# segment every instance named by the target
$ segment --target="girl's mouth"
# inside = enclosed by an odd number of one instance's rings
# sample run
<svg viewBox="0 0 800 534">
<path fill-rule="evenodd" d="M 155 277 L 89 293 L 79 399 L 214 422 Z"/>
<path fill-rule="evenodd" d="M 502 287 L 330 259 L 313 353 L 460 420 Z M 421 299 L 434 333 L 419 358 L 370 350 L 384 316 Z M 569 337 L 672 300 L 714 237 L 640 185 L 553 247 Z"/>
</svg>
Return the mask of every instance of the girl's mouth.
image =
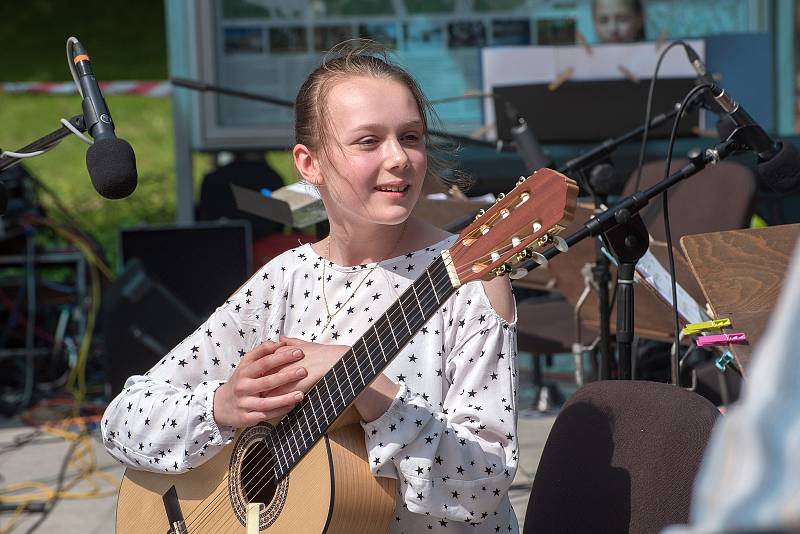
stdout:
<svg viewBox="0 0 800 534">
<path fill-rule="evenodd" d="M 401 195 L 407 192 L 410 186 L 411 185 L 405 184 L 401 186 L 378 186 L 374 188 L 377 191 L 397 195 Z"/>
</svg>

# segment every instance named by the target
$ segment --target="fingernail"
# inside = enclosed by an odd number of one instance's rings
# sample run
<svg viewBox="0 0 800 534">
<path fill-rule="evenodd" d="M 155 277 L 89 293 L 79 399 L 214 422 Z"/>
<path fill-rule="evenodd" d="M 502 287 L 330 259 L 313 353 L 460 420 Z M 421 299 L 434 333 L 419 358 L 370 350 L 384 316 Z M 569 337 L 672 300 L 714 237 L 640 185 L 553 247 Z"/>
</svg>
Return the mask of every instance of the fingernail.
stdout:
<svg viewBox="0 0 800 534">
<path fill-rule="evenodd" d="M 296 400 L 301 400 L 303 398 L 303 394 L 299 392 L 297 394 L 296 392 L 295 396 L 294 396 Z"/>
<path fill-rule="evenodd" d="M 306 374 L 306 370 L 303 368 L 298 368 L 295 374 L 298 376 L 303 376 Z"/>
<path fill-rule="evenodd" d="M 292 351 L 292 356 L 297 357 L 303 356 L 302 355 L 302 351 L 299 350 L 299 349 Z"/>
</svg>

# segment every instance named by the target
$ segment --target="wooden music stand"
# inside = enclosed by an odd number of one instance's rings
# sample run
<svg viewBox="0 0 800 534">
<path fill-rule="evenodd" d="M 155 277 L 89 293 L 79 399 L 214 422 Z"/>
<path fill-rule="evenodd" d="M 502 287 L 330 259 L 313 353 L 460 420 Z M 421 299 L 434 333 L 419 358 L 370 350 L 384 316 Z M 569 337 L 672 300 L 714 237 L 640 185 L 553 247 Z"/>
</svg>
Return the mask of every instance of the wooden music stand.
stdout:
<svg viewBox="0 0 800 534">
<path fill-rule="evenodd" d="M 681 244 L 694 274 L 701 287 L 714 318 L 730 318 L 733 327 L 728 331 L 745 332 L 748 344 L 730 344 L 730 349 L 739 368 L 745 373 L 751 358 L 753 346 L 757 343 L 764 331 L 780 292 L 787 267 L 800 234 L 800 223 L 770 227 L 718 232 L 685 236 L 681 240 Z"/>
</svg>

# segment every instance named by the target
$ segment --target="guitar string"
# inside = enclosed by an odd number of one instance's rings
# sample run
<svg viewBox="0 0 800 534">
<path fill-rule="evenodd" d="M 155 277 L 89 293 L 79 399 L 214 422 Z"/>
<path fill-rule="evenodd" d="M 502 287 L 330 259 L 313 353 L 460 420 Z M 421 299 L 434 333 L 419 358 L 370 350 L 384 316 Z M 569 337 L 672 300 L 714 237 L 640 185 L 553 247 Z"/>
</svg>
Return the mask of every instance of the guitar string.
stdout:
<svg viewBox="0 0 800 534">
<path fill-rule="evenodd" d="M 190 521 L 191 521 L 193 527 L 199 526 L 199 524 L 204 520 L 199 516 L 213 515 L 227 500 L 227 496 L 228 484 L 224 484 L 217 492 L 219 494 L 212 498 L 212 502 L 207 504 L 203 509 L 195 511 L 195 510 L 187 517 L 185 521 L 188 529 Z M 270 461 L 255 474 L 260 477 L 252 482 L 253 486 L 260 484 L 266 479 L 267 484 L 273 481 L 274 477 L 274 469 L 276 460 L 280 464 L 278 456 L 279 451 L 275 450 L 270 450 L 266 447 L 264 447 L 264 452 L 251 455 L 249 463 L 252 463 L 258 456 L 258 461 L 263 460 L 265 456 L 271 456 Z M 437 270 L 440 272 L 431 273 L 430 271 L 431 267 L 438 267 L 438 265 L 430 265 L 426 270 L 426 272 L 429 276 L 429 281 L 434 289 L 434 294 L 432 297 L 428 291 L 427 298 L 425 301 L 425 306 L 432 304 L 434 300 L 437 300 L 437 295 L 434 288 L 441 284 L 445 279 L 449 279 L 449 276 L 445 267 L 444 260 Z M 335 402 L 339 399 L 334 398 L 334 395 L 327 398 L 319 398 L 324 403 L 319 405 L 322 409 L 322 412 L 327 413 L 329 408 L 333 406 L 335 410 L 338 410 L 349 405 L 352 401 L 352 399 L 349 403 L 339 402 Z M 390 319 L 398 320 L 402 319 L 402 315 L 396 312 L 401 311 L 392 306 L 385 315 L 387 321 L 380 326 L 384 327 L 381 330 L 380 335 L 386 335 L 391 329 Z M 308 450 L 314 445 L 309 446 L 305 438 L 305 430 L 307 430 L 312 439 L 314 436 L 313 428 L 305 413 L 302 415 L 306 416 L 307 428 L 298 427 L 298 429 L 301 433 L 301 437 Z M 356 366 L 360 367 L 359 363 L 366 364 L 371 358 L 368 349 L 364 358 L 359 359 L 358 355 L 353 350 L 353 354 Z M 289 449 L 289 458 L 292 460 L 295 454 L 300 452 L 299 449 L 296 451 L 292 450 L 292 446 L 287 442 Z M 414 316 L 418 321 L 420 314 L 424 320 L 424 315 L 422 311 L 413 311 Z M 313 404 L 312 405 L 309 400 L 309 406 L 311 406 L 312 414 L 316 416 L 318 412 Z M 343 366 L 346 372 L 349 372 L 347 362 L 343 357 L 342 361 L 344 362 Z M 297 441 L 297 438 L 293 428 L 291 431 L 291 437 Z M 286 450 L 280 450 L 284 455 L 284 462 L 288 464 L 290 462 L 286 462 Z M 334 372 L 334 377 L 342 390 L 344 389 L 338 380 Z M 284 442 L 288 439 L 289 435 L 282 436 Z M 402 303 L 402 294 L 396 302 Z M 393 312 L 396 317 L 390 317 L 389 314 Z M 339 398 L 343 401 L 343 397 L 340 392 Z M 207 510 L 210 514 L 204 514 L 202 513 Z M 362 338 L 366 337 L 369 333 L 368 331 Z M 329 400 L 330 404 L 323 404 Z M 223 502 L 216 503 L 214 502 L 219 500 Z M 423 278 L 422 274 L 417 280 Z M 388 363 L 386 359 L 384 353 L 384 360 Z M 283 449 L 283 443 L 281 443 L 281 449 Z M 247 487 L 242 488 L 247 491 Z M 452 284 L 448 287 L 452 288 Z M 425 295 L 423 295 L 423 299 L 425 299 Z M 315 421 L 319 421 L 318 417 Z M 324 418 L 327 422 L 327 417 Z M 378 372 L 374 374 L 377 376 Z M 245 465 L 241 467 L 244 469 Z M 419 304 L 422 305 L 421 301 Z"/>
<path fill-rule="evenodd" d="M 303 415 L 306 420 L 306 428 L 302 427 L 298 415 L 296 420 L 299 424 L 290 430 L 291 434 L 287 431 L 283 432 L 283 436 L 277 436 L 282 439 L 275 445 L 280 445 L 280 452 L 283 453 L 283 459 L 287 466 L 291 463 L 294 463 L 294 455 L 300 453 L 300 447 L 294 430 L 298 430 L 300 433 L 300 437 L 307 451 L 321 436 L 314 438 L 313 426 L 312 426 L 307 414 L 303 410 Z M 268 449 L 265 447 L 266 452 L 260 455 L 256 454 L 251 456 L 251 460 L 257 456 L 260 456 L 259 460 L 263 460 L 263 456 L 269 455 L 271 451 L 273 458 L 270 458 L 270 462 L 266 466 L 262 467 L 258 473 L 262 476 L 252 484 L 256 485 L 262 482 L 265 477 L 271 477 L 274 474 L 273 469 L 275 466 L 275 462 L 278 462 L 278 468 L 282 467 L 280 464 L 280 458 L 278 458 L 278 451 L 274 449 Z M 344 369 L 350 383 L 351 391 L 353 390 L 352 382 L 349 380 L 349 376 L 355 374 L 346 367 L 349 360 L 354 360 L 356 368 L 360 373 L 360 363 L 368 362 L 372 365 L 369 349 L 365 351 L 366 356 L 359 359 L 358 354 L 354 351 L 352 351 L 354 356 L 348 359 L 343 358 L 342 360 Z M 322 412 L 327 414 L 327 410 L 331 405 L 337 410 L 342 407 L 346 407 L 351 403 L 353 399 L 348 402 L 342 402 L 340 407 L 335 404 L 336 399 L 331 396 L 325 399 L 319 398 L 324 402 L 329 399 L 331 402 L 329 405 L 321 404 Z M 215 510 L 212 510 L 211 514 L 222 505 L 226 499 L 224 499 L 226 491 L 220 490 L 219 495 L 212 500 L 212 502 L 207 506 L 214 506 Z M 440 272 L 436 274 L 436 284 L 441 282 L 449 277 L 444 260 L 442 261 L 439 268 Z M 319 422 L 316 416 L 317 412 L 314 406 L 309 403 L 316 421 L 319 431 Z M 433 299 L 431 299 L 429 294 L 425 305 L 431 304 L 434 299 L 438 300 L 438 297 L 435 293 Z M 390 322 L 386 321 L 386 325 L 389 329 L 383 329 L 383 331 L 380 335 L 385 335 L 387 330 L 391 331 L 392 330 Z M 311 446 L 309 446 L 305 436 L 305 430 L 307 430 L 312 442 Z M 385 315 L 388 320 L 392 318 L 388 316 L 392 312 L 397 312 L 397 309 L 388 309 Z M 293 449 L 289 440 L 290 437 L 295 440 L 295 444 L 298 445 L 296 450 Z M 425 319 L 424 314 L 420 308 L 419 312 L 413 311 L 418 321 L 418 315 L 422 315 L 424 321 Z M 223 497 L 223 502 L 216 505 L 211 504 L 219 497 Z M 430 276 L 429 280 L 434 291 L 435 292 L 436 285 Z M 491 254 L 487 254 L 476 261 L 486 260 L 485 259 L 490 258 Z M 287 456 L 286 451 L 283 446 L 285 442 L 287 446 L 289 454 L 288 455 L 289 461 L 286 461 Z M 339 386 L 342 387 L 334 371 L 334 378 Z M 429 275 L 432 273 L 428 270 L 436 265 L 429 265 L 426 271 Z M 423 304 L 420 302 L 417 295 L 415 293 L 415 298 L 420 306 Z M 402 297 L 405 295 L 401 295 L 397 301 L 402 305 Z M 379 339 L 379 334 L 375 328 L 376 335 L 376 339 Z M 273 478 L 268 478 L 267 484 L 273 481 Z M 368 331 L 361 339 L 367 338 L 365 337 L 370 333 Z M 403 316 L 404 321 L 408 323 L 407 317 Z M 344 401 L 344 396 L 340 393 L 341 400 Z M 270 435 L 270 439 L 275 439 L 275 435 Z M 411 285 L 423 277 L 421 276 L 416 280 Z M 384 356 L 385 362 L 389 363 L 385 358 L 385 353 Z M 404 310 L 400 309 L 401 313 L 404 313 Z M 383 353 L 382 347 L 380 347 L 381 353 Z M 246 484 L 243 489 L 247 490 Z M 410 333 L 413 338 L 413 334 L 411 331 Z M 294 414 L 296 415 L 300 412 L 296 412 Z M 401 317 L 397 317 L 394 319 L 398 319 Z M 374 376 L 378 376 L 376 372 Z M 197 519 L 194 523 L 198 523 Z M 312 393 L 317 390 L 312 390 Z M 325 433 L 322 431 L 321 435 Z M 445 289 L 448 289 L 446 285 Z"/>
<path fill-rule="evenodd" d="M 272 474 L 271 465 L 261 469 L 260 473 L 262 477 L 254 483 L 257 484 L 263 481 L 264 477 L 271 477 L 273 473 Z M 209 512 L 213 515 L 219 508 L 221 506 L 227 501 L 226 496 L 226 491 L 220 491 L 219 497 L 223 497 L 222 502 L 218 503 L 213 507 L 215 508 Z M 437 281 L 440 284 L 444 279 L 449 278 L 445 268 L 444 270 L 440 269 L 440 270 L 444 271 L 440 274 L 443 276 L 436 275 Z M 435 294 L 433 299 L 429 298 L 427 304 L 432 304 L 436 298 Z M 199 518 L 194 521 L 193 525 L 197 526 L 200 522 Z M 330 397 L 331 405 L 334 405 L 335 398 Z M 292 451 L 290 445 L 290 452 L 292 453 L 290 457 L 293 461 L 294 451 Z M 348 401 L 347 403 L 343 403 L 340 407 L 344 407 L 350 404 Z M 433 278 L 428 279 L 431 281 L 432 287 L 436 287 L 433 284 Z M 311 432 L 310 424 L 308 429 L 310 432 L 313 439 L 313 432 Z M 429 268 L 433 266 L 430 266 L 425 270 L 430 274 Z M 267 484 L 273 480 L 270 478 L 267 480 Z M 391 324 L 387 323 L 387 327 L 391 328 Z M 301 433 L 305 429 L 300 428 Z M 292 430 L 292 436 L 296 438 Z M 452 284 L 448 286 L 452 289 Z M 391 310 L 387 310 L 387 315 Z M 327 410 L 327 408 L 323 406 L 323 409 Z M 444 262 L 442 262 L 441 265 L 444 266 Z M 303 437 L 304 442 L 305 444 L 305 437 Z M 265 453 L 269 454 L 270 450 Z M 402 302 L 400 298 L 397 300 Z M 367 353 L 367 357 L 369 357 L 369 353 Z M 216 496 L 213 500 L 217 500 Z M 313 404 L 311 408 L 314 408 Z M 299 453 L 299 449 L 297 452 Z M 423 316 L 424 319 L 424 313 Z M 388 362 L 388 360 L 385 361 Z M 187 524 L 188 527 L 188 521 Z M 401 297 L 402 299 L 402 294 Z M 384 333 L 385 335 L 385 330 Z M 376 375 L 377 377 L 377 372 Z"/>
<path fill-rule="evenodd" d="M 272 477 L 273 473 L 272 469 L 274 461 L 272 465 L 268 465 L 262 468 L 257 474 L 262 475 L 259 479 L 254 481 L 254 484 L 260 484 L 264 479 L 266 477 Z M 222 503 L 214 504 L 214 509 L 209 512 L 213 514 L 220 506 L 226 502 L 226 491 L 219 490 L 219 495 L 212 500 L 212 502 L 218 500 L 218 497 L 222 497 Z M 340 405 L 337 403 L 335 403 L 336 399 L 335 400 L 332 395 L 330 398 L 331 404 L 327 405 L 322 404 L 323 411 L 327 412 L 328 409 L 331 405 L 338 409 L 349 404 L 350 403 L 344 403 Z M 446 269 L 440 269 L 441 273 L 435 274 L 436 280 L 436 285 L 438 285 L 447 278 L 449 278 L 447 275 Z M 271 450 L 266 450 L 266 452 L 261 455 L 263 460 L 263 456 L 272 453 L 273 457 L 277 460 L 277 451 Z M 436 297 L 435 293 L 432 299 L 429 297 L 425 304 L 432 304 Z M 306 429 L 300 428 L 300 430 L 303 435 L 301 436 L 305 444 L 305 436 L 303 432 Z M 199 517 L 194 519 L 193 525 L 197 525 L 200 521 Z M 433 277 L 430 277 L 429 280 L 434 288 L 435 287 Z M 389 318 L 388 315 L 390 312 L 394 311 L 396 316 L 397 309 L 393 310 L 387 310 L 387 318 Z M 313 439 L 313 431 L 311 431 L 311 425 L 309 424 L 308 429 Z M 291 450 L 291 446 L 289 446 L 291 455 L 290 458 L 293 458 L 295 452 Z M 430 275 L 429 269 L 434 266 L 430 266 L 425 271 Z M 292 436 L 296 441 L 296 436 L 294 436 L 294 431 L 292 431 Z M 391 324 L 387 323 L 388 328 L 391 329 Z M 444 266 L 444 262 L 441 262 L 440 266 Z M 385 335 L 386 331 L 384 329 L 383 334 Z M 273 479 L 269 478 L 268 483 Z M 285 454 L 287 451 L 281 451 Z M 328 399 L 326 399 L 320 399 L 324 401 Z M 187 527 L 188 525 L 188 517 L 187 519 Z M 418 277 L 422 279 L 422 276 Z M 452 288 L 452 285 L 448 286 Z M 311 408 L 314 408 L 313 404 Z M 271 457 L 270 460 L 274 460 Z M 189 516 L 194 515 L 193 513 Z M 369 357 L 369 354 L 366 355 Z M 285 455 L 284 460 L 285 462 Z M 397 300 L 400 301 L 400 299 Z"/>
<path fill-rule="evenodd" d="M 313 428 L 307 414 L 306 414 L 304 410 L 300 410 L 301 411 L 296 412 L 290 413 L 287 417 L 294 414 L 297 418 L 298 426 L 294 427 L 289 431 L 284 431 L 282 436 L 277 436 L 281 438 L 280 442 L 275 444 L 280 446 L 280 451 L 273 449 L 267 450 L 262 456 L 259 460 L 263 459 L 263 455 L 268 455 L 271 451 L 273 454 L 273 458 L 270 458 L 270 462 L 259 471 L 259 474 L 261 474 L 261 478 L 253 483 L 258 484 L 263 480 L 265 476 L 271 476 L 275 473 L 272 473 L 276 460 L 278 463 L 278 468 L 283 468 L 280 464 L 280 458 L 278 458 L 278 452 L 282 453 L 284 462 L 287 466 L 291 463 L 295 463 L 294 457 L 295 453 L 300 454 L 300 448 L 295 430 L 299 430 L 300 434 L 300 437 L 303 442 L 303 444 L 306 448 L 306 453 L 310 447 L 307 442 L 305 436 L 304 430 L 308 430 L 308 432 L 312 442 L 311 447 L 319 438 L 325 432 L 320 432 L 321 435 L 316 438 L 314 436 Z M 353 374 L 347 367 L 348 360 L 354 360 L 355 365 L 360 374 L 361 365 L 359 363 L 369 362 L 372 366 L 372 359 L 368 347 L 365 347 L 365 358 L 360 359 L 357 353 L 353 350 L 350 351 L 354 354 L 351 358 L 347 359 L 343 358 L 342 361 L 346 376 L 350 384 L 351 390 L 354 394 L 352 383 L 350 379 L 350 375 Z M 440 273 L 436 274 L 436 282 L 440 282 L 449 277 L 446 267 L 445 263 L 446 262 L 442 261 L 441 266 L 446 268 L 444 270 L 440 269 Z M 331 400 L 331 404 L 327 406 L 323 404 L 321 405 L 323 414 L 327 414 L 327 407 L 334 406 L 336 410 L 340 408 L 339 406 L 335 406 L 334 402 L 336 399 L 331 396 L 327 398 Z M 315 420 L 317 423 L 318 431 L 319 429 L 319 421 L 317 417 L 316 419 L 317 412 L 314 406 L 309 403 L 307 405 L 311 405 L 311 415 L 315 415 Z M 300 426 L 300 422 L 298 414 L 301 412 L 302 411 L 302 415 L 306 420 L 306 428 Z M 401 308 L 400 310 L 403 314 L 403 318 L 406 323 L 408 323 L 407 317 L 404 314 L 404 310 L 402 309 L 402 300 L 403 294 L 396 302 L 398 302 L 401 304 Z M 429 265 L 426 271 L 429 275 L 429 281 L 431 282 L 432 288 L 436 288 L 432 277 L 430 277 L 430 273 L 429 269 L 435 265 Z M 491 252 L 477 259 L 476 261 L 482 261 L 491 258 Z M 290 437 L 295 440 L 295 444 L 297 445 L 297 449 L 293 451 L 291 444 L 288 439 Z M 396 314 L 396 310 L 389 309 L 385 315 L 386 319 L 390 319 L 389 314 L 394 311 Z M 386 333 L 386 329 L 381 333 L 383 334 L 378 334 L 377 329 L 375 329 L 376 335 L 376 339 L 379 340 L 380 336 Z M 351 403 L 353 399 L 349 400 L 351 401 L 343 402 L 342 403 L 341 407 L 347 407 Z M 289 461 L 286 461 L 287 457 L 284 447 L 285 442 L 288 448 L 289 456 L 288 454 Z M 341 390 L 341 385 L 334 371 L 334 378 Z M 388 330 L 392 331 L 391 325 L 389 321 L 387 321 L 386 324 L 388 326 Z M 421 303 L 418 297 L 415 292 L 415 298 L 421 307 Z M 419 316 L 421 314 L 424 320 L 425 320 L 424 314 L 420 308 Z M 367 333 L 360 339 L 364 339 L 369 334 L 368 330 Z M 342 401 L 344 401 L 344 397 L 340 391 L 340 396 Z M 432 301 L 429 297 L 427 304 L 432 304 Z M 220 491 L 220 496 L 224 497 L 224 491 Z M 285 428 L 285 425 L 281 427 L 276 427 L 275 431 L 281 428 Z M 271 434 L 270 439 L 274 440 L 275 436 Z M 419 280 L 423 276 L 421 276 L 416 280 L 412 284 Z M 386 364 L 389 361 L 385 359 L 385 353 L 384 357 Z M 410 332 L 413 338 L 414 332 Z M 380 347 L 381 353 L 383 353 L 382 347 Z M 324 402 L 328 399 L 320 399 Z M 437 294 L 433 297 L 438 299 Z M 317 391 L 315 388 L 311 393 Z M 257 455 L 252 455 L 251 458 L 253 458 Z M 212 502 L 218 498 L 215 497 L 212 501 Z M 416 311 L 412 312 L 416 315 L 417 313 Z M 506 252 L 500 252 L 501 255 Z M 459 268 L 456 268 L 457 273 Z M 271 478 L 268 483 L 272 481 Z M 209 504 L 210 507 L 213 504 Z M 244 489 L 247 490 L 246 486 Z M 513 245 L 510 247 L 513 248 Z M 374 374 L 377 376 L 377 373 Z M 202 510 L 199 512 L 202 513 Z M 327 422 L 327 416 L 326 419 Z"/>
<path fill-rule="evenodd" d="M 295 431 L 297 429 L 300 433 L 300 437 L 303 442 L 303 444 L 306 448 L 306 452 L 311 448 L 306 440 L 304 431 L 307 430 L 312 442 L 311 447 L 319 438 L 325 432 L 320 432 L 321 435 L 315 439 L 314 436 L 313 428 L 305 411 L 301 410 L 306 420 L 306 427 L 300 427 L 299 412 L 294 413 L 297 417 L 298 426 L 291 428 L 291 430 L 283 432 L 283 436 L 277 436 L 282 439 L 275 445 L 280 445 L 280 451 L 273 449 L 267 450 L 262 454 L 260 456 L 259 460 L 263 460 L 263 456 L 268 455 L 272 452 L 273 458 L 270 458 L 266 466 L 262 467 L 258 473 L 262 475 L 258 480 L 253 483 L 254 485 L 262 482 L 265 477 L 270 477 L 274 474 L 273 469 L 277 460 L 278 464 L 278 468 L 282 467 L 280 464 L 280 458 L 278 458 L 278 452 L 283 453 L 283 461 L 288 465 L 295 462 L 294 457 L 295 454 L 300 454 L 300 448 Z M 360 374 L 360 367 L 359 362 L 364 363 L 365 361 L 372 365 L 371 357 L 368 347 L 365 347 L 365 358 L 360 359 L 357 353 L 353 350 L 353 357 L 348 359 L 343 358 L 342 360 L 344 369 L 349 382 L 350 382 L 351 391 L 354 393 L 352 383 L 349 378 L 352 373 L 354 375 L 347 367 L 348 360 L 354 360 L 356 367 Z M 348 402 L 342 402 L 341 406 L 335 406 L 336 399 L 331 396 L 326 399 L 320 399 L 324 402 L 329 399 L 332 403 L 327 406 L 323 404 L 321 405 L 323 414 L 327 413 L 327 408 L 334 405 L 336 410 L 342 407 L 346 407 L 351 403 L 353 399 Z M 436 274 L 436 282 L 438 283 L 449 277 L 444 260 L 440 265 L 445 269 L 439 269 L 440 273 Z M 429 280 L 434 291 L 435 292 L 436 285 L 430 275 L 430 268 L 435 265 L 431 265 L 425 270 L 429 275 Z M 422 315 L 424 321 L 425 319 L 424 314 L 421 308 L 422 304 L 415 292 L 415 297 L 420 307 L 419 313 L 412 311 L 416 315 Z M 310 406 L 319 430 L 319 422 L 316 416 L 317 412 L 314 406 L 309 403 Z M 224 499 L 226 492 L 221 490 L 219 497 L 223 497 L 223 502 L 213 506 L 216 509 L 224 503 L 226 499 Z M 295 440 L 295 444 L 297 445 L 297 449 L 293 451 L 289 438 L 290 437 Z M 392 312 L 396 313 L 397 309 L 389 309 L 385 315 L 388 320 L 392 318 L 388 316 Z M 288 457 L 290 461 L 286 461 L 286 451 L 283 446 L 285 442 L 287 446 L 289 453 Z M 477 260 L 478 261 L 484 260 L 491 257 L 491 253 L 485 255 Z M 402 308 L 403 294 L 396 302 L 400 303 L 401 307 L 400 311 L 404 314 Z M 334 378 L 339 386 L 341 386 L 334 370 Z M 432 300 L 429 295 L 426 304 L 432 304 Z M 376 336 L 376 340 L 379 340 L 380 336 L 375 328 Z M 392 330 L 390 322 L 387 321 L 388 330 Z M 404 315 L 403 318 L 406 323 L 408 323 L 408 318 Z M 367 338 L 365 337 L 370 334 L 368 331 L 361 339 Z M 267 484 L 273 481 L 272 478 L 268 478 Z M 275 439 L 275 435 L 270 435 L 271 440 Z M 341 400 L 344 401 L 344 396 L 340 393 Z M 416 283 L 415 282 L 423 277 L 421 276 L 411 284 Z M 438 296 L 434 293 L 434 298 L 438 300 Z M 384 359 L 387 364 L 389 362 L 386 359 L 384 353 Z M 242 489 L 247 490 L 246 484 Z M 218 500 L 216 496 L 212 501 Z M 387 329 L 384 329 L 383 334 L 385 334 Z M 383 353 L 382 347 L 380 347 L 381 353 Z M 252 455 L 251 458 L 253 458 L 257 455 Z M 413 332 L 410 333 L 413 338 Z M 419 320 L 417 316 L 415 320 Z M 376 372 L 374 376 L 378 376 Z M 284 426 L 279 428 L 286 428 Z M 313 390 L 312 393 L 317 390 Z"/>
</svg>

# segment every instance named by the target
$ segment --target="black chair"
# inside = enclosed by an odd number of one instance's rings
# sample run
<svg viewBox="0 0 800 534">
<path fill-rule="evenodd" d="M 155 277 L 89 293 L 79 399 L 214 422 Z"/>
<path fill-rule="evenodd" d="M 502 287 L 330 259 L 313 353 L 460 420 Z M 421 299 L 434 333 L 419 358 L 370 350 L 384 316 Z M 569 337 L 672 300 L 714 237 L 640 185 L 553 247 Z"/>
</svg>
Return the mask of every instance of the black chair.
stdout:
<svg viewBox="0 0 800 534">
<path fill-rule="evenodd" d="M 660 532 L 665 526 L 687 522 L 693 483 L 713 425 L 719 413 L 712 403 L 695 393 L 664 383 L 634 381 L 603 381 L 585 385 L 564 405 L 551 430 L 536 473 L 526 513 L 523 534 L 561 533 L 568 534 L 633 533 L 650 534 Z"/>
</svg>

